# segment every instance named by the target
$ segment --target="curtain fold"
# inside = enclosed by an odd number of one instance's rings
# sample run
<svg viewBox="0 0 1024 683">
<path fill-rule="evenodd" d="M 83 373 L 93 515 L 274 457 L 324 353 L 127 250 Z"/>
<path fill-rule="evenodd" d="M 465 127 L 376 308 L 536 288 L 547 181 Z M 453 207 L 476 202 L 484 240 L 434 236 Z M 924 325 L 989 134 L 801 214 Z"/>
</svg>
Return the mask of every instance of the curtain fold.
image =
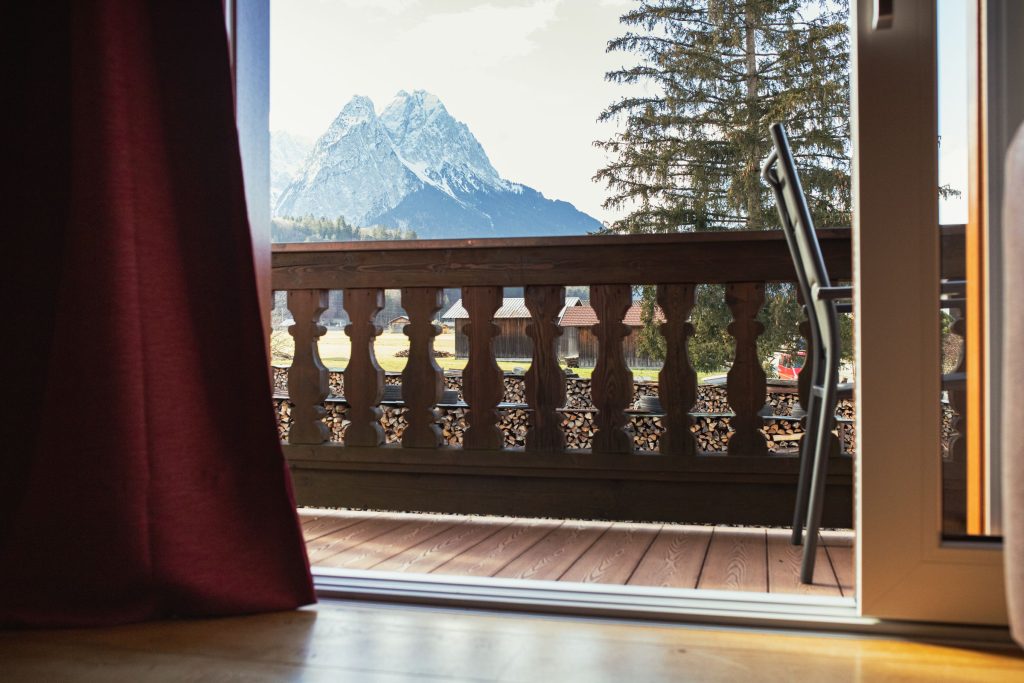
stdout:
<svg viewBox="0 0 1024 683">
<path fill-rule="evenodd" d="M 1008 150 L 1005 169 L 1003 220 L 1004 248 L 1004 361 L 1002 439 L 1003 479 L 1002 484 L 1005 579 L 1011 630 L 1017 643 L 1024 647 L 1024 449 L 1024 422 L 1019 418 L 1024 410 L 1024 358 L 1021 354 L 1024 344 L 1024 264 L 1024 153 L 1024 126 L 1020 126 Z"/>
<path fill-rule="evenodd" d="M 12 166 L 20 171 L 10 194 L 13 237 L 5 270 L 17 301 L 3 355 L 9 366 L 4 406 L 8 445 L 0 478 L 0 624 L 47 626 L 101 625 L 173 616 L 221 615 L 293 608 L 314 600 L 304 547 L 274 422 L 234 118 L 229 58 L 220 0 L 163 3 L 99 0 L 92 2 L 18 3 L 3 35 L 28 37 L 4 48 L 13 94 L 7 101 L 14 119 Z"/>
</svg>

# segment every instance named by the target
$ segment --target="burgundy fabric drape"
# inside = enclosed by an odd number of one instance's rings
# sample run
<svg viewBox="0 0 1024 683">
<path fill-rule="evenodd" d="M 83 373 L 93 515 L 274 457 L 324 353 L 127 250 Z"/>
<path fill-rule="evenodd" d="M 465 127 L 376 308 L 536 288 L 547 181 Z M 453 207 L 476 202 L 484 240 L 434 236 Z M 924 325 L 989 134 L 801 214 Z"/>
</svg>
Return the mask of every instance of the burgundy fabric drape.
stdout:
<svg viewBox="0 0 1024 683">
<path fill-rule="evenodd" d="M 4 441 L 0 479 L 0 624 L 45 626 L 110 624 L 171 616 L 220 615 L 292 608 L 314 601 L 305 553 L 274 423 L 244 198 L 221 0 L 158 2 L 111 0 L 56 2 L 18 3 L 4 11 L 5 114 L 14 119 L 6 165 L 18 175 L 7 191 L 4 273 L 8 279 L 4 332 Z"/>
</svg>

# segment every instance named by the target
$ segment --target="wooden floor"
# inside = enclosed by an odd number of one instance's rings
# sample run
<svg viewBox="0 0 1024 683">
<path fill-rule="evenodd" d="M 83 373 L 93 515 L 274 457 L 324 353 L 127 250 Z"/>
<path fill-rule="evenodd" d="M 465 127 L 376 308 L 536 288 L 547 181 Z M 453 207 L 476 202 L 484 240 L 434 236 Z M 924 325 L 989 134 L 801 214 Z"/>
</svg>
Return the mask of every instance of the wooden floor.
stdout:
<svg viewBox="0 0 1024 683">
<path fill-rule="evenodd" d="M 790 545 L 788 530 L 776 529 L 544 520 L 448 515 L 366 512 L 300 509 L 310 560 L 314 566 L 467 576 L 682 588 L 690 588 L 853 597 L 853 532 L 822 532 L 813 585 L 798 582 L 801 548 Z"/>
<path fill-rule="evenodd" d="M 221 619 L 172 621 L 90 630 L 0 632 L 0 682 L 92 682 L 103 683 L 181 681 L 234 682 L 434 681 L 521 682 L 723 681 L 764 682 L 984 681 L 990 683 L 1024 680 L 1024 660 L 1018 650 L 991 650 L 890 639 L 745 630 L 480 612 L 330 601 L 301 611 Z"/>
</svg>

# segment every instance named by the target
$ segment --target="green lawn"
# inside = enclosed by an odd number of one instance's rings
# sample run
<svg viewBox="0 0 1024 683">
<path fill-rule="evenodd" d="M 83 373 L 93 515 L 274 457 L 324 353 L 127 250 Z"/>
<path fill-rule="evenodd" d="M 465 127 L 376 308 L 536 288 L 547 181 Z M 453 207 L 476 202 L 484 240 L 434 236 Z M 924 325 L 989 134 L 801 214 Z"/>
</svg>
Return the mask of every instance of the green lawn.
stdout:
<svg viewBox="0 0 1024 683">
<path fill-rule="evenodd" d="M 401 333 L 384 332 L 376 339 L 375 348 L 378 363 L 386 372 L 400 372 L 404 369 L 407 359 L 403 357 L 394 357 L 397 352 L 408 349 L 409 343 L 408 337 Z M 319 348 L 321 359 L 327 368 L 337 370 L 344 369 L 349 359 L 350 345 L 348 338 L 341 329 L 331 329 L 320 339 Z M 274 349 L 285 354 L 290 358 L 294 351 L 293 340 L 285 330 L 274 331 Z M 437 336 L 435 340 L 435 349 L 454 353 L 455 344 L 454 331 Z M 437 358 L 438 365 L 445 370 L 463 370 L 468 360 L 451 358 Z M 519 368 L 525 371 L 531 365 L 529 360 L 507 361 L 497 361 L 500 368 L 507 372 L 512 372 Z M 633 369 L 634 379 L 656 381 L 658 377 L 658 368 Z M 580 377 L 589 378 L 594 368 L 579 368 L 574 370 Z M 291 361 L 277 356 L 274 360 L 275 365 L 288 365 Z M 699 381 L 708 376 L 721 373 L 699 373 Z"/>
</svg>

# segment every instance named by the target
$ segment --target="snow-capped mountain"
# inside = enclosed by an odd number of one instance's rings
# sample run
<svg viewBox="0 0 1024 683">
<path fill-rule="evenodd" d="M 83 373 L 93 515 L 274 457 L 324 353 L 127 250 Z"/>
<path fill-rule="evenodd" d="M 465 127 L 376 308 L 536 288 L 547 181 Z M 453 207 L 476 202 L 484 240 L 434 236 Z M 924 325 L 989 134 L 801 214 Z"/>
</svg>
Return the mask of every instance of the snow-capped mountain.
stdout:
<svg viewBox="0 0 1024 683">
<path fill-rule="evenodd" d="M 582 234 L 601 228 L 599 222 L 566 202 L 548 199 L 532 188 L 501 178 L 468 126 L 453 118 L 438 97 L 420 90 L 409 94 L 402 90 L 378 117 L 369 98 L 357 96 L 350 101 L 316 143 L 290 185 L 280 194 L 273 211 L 277 215 L 343 216 L 354 225 L 374 225 L 415 230 L 421 238 Z"/>
<path fill-rule="evenodd" d="M 312 147 L 312 140 L 284 131 L 272 131 L 270 137 L 271 142 L 270 153 L 271 181 L 271 206 L 275 203 L 280 195 L 291 183 L 302 168 L 306 158 Z"/>
</svg>

